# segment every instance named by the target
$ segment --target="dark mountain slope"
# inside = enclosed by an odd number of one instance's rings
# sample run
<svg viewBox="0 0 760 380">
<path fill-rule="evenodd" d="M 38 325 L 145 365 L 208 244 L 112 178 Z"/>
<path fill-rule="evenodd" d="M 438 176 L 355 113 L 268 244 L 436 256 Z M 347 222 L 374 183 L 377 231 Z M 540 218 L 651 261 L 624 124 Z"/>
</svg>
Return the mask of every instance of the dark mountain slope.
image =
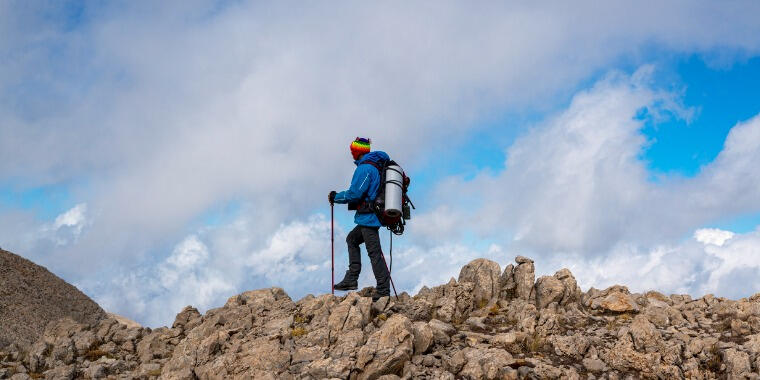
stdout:
<svg viewBox="0 0 760 380">
<path fill-rule="evenodd" d="M 95 323 L 106 316 L 101 307 L 75 287 L 55 275 L 43 267 L 10 252 L 0 249 L 0 349 L 14 342 L 21 348 L 28 347 L 40 337 L 49 322 L 68 317 L 78 322 L 88 324 Z"/>
</svg>

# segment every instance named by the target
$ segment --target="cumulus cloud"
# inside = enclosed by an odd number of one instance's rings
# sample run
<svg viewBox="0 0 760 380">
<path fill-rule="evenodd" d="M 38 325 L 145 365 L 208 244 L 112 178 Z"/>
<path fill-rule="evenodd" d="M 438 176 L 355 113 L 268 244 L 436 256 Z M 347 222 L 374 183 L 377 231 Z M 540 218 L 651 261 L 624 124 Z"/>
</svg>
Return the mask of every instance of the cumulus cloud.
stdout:
<svg viewBox="0 0 760 380">
<path fill-rule="evenodd" d="M 303 220 L 297 220 L 280 226 L 272 236 L 261 244 L 256 237 L 256 221 L 243 216 L 228 224 L 210 228 L 204 228 L 186 237 L 174 246 L 170 255 L 152 264 L 143 263 L 127 270 L 116 269 L 112 280 L 84 281 L 80 285 L 109 311 L 130 316 L 151 326 L 170 325 L 175 315 L 186 305 L 192 305 L 202 310 L 222 305 L 228 297 L 245 290 L 273 286 L 283 287 L 294 297 L 300 297 L 310 293 L 324 293 L 330 291 L 330 222 L 320 215 L 315 215 Z M 345 249 L 338 245 L 336 252 L 336 268 L 345 268 Z M 346 237 L 339 226 L 336 230 L 336 238 L 339 243 Z"/>
<path fill-rule="evenodd" d="M 576 94 L 567 109 L 537 125 L 507 148 L 506 168 L 496 175 L 484 174 L 472 180 L 448 179 L 437 191 L 434 203 L 442 203 L 461 194 L 480 199 L 483 206 L 454 208 L 461 226 L 471 226 L 483 236 L 504 243 L 508 252 L 519 252 L 537 258 L 537 271 L 546 275 L 566 265 L 577 274 L 581 285 L 603 287 L 620 282 L 638 290 L 660 289 L 666 291 L 699 295 L 712 292 L 724 296 L 741 297 L 760 291 L 760 285 L 753 277 L 760 262 L 757 232 L 741 234 L 702 226 L 741 213 L 760 212 L 760 198 L 756 191 L 760 175 L 751 165 L 760 158 L 760 116 L 741 122 L 732 128 L 719 156 L 692 178 L 666 176 L 653 180 L 640 156 L 648 143 L 641 130 L 650 115 L 689 118 L 690 110 L 680 106 L 676 95 L 657 90 L 649 80 L 652 67 L 644 67 L 632 75 L 611 74 L 586 91 Z M 446 241 L 445 231 L 436 240 Z"/>
<path fill-rule="evenodd" d="M 701 243 L 705 244 L 705 245 L 709 244 L 719 246 L 723 246 L 726 241 L 734 237 L 735 234 L 732 232 L 714 228 L 704 228 L 702 229 L 698 229 L 694 234 L 694 239 Z"/>
<path fill-rule="evenodd" d="M 689 117 L 691 110 L 681 107 L 675 94 L 656 90 L 649 79 L 653 68 L 645 66 L 632 75 L 612 74 L 596 83 L 591 89 L 576 94 L 567 109 L 537 125 L 507 148 L 506 169 L 496 175 L 484 174 L 472 180 L 452 179 L 439 188 L 434 202 L 443 203 L 461 193 L 481 200 L 482 206 L 461 208 L 455 212 L 469 214 L 459 220 L 480 230 L 484 235 L 510 237 L 515 247 L 542 254 L 572 253 L 592 257 L 607 253 L 622 242 L 647 247 L 678 241 L 698 228 L 740 212 L 760 212 L 760 195 L 750 189 L 760 185 L 760 175 L 750 167 L 760 156 L 760 117 L 740 123 L 731 129 L 722 152 L 694 178 L 664 177 L 654 181 L 640 157 L 649 142 L 641 131 L 650 116 L 668 114 L 672 117 Z"/>
<path fill-rule="evenodd" d="M 710 294 L 737 299 L 760 292 L 760 283 L 757 279 L 760 274 L 760 235 L 757 230 L 739 235 L 729 231 L 715 229 L 705 230 L 697 230 L 694 237 L 672 245 L 664 245 L 648 249 L 635 247 L 630 245 L 621 245 L 604 256 L 591 259 L 587 258 L 556 258 L 551 261 L 554 267 L 566 265 L 573 268 L 581 286 L 585 288 L 592 286 L 601 288 L 615 284 L 627 284 L 635 291 L 659 290 L 666 293 L 689 294 L 695 297 Z M 711 238 L 704 239 L 710 233 Z"/>
<path fill-rule="evenodd" d="M 80 203 L 58 215 L 50 222 L 41 222 L 24 213 L 11 214 L 6 223 L 3 223 L 3 243 L 16 249 L 20 248 L 26 251 L 42 251 L 54 255 L 54 251 L 76 243 L 80 237 L 91 224 L 91 217 L 87 214 L 87 203 Z"/>
</svg>

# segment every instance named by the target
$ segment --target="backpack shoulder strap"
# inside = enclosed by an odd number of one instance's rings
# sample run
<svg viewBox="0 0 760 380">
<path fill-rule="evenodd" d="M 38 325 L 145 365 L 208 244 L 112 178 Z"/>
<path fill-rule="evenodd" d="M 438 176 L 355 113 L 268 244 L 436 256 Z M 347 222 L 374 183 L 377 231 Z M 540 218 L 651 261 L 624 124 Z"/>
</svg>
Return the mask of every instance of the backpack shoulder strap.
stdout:
<svg viewBox="0 0 760 380">
<path fill-rule="evenodd" d="M 361 163 L 362 165 L 367 164 L 372 166 L 376 168 L 377 169 L 379 174 L 382 174 L 383 165 L 382 165 L 379 163 L 373 161 L 369 161 L 369 160 Z"/>
</svg>

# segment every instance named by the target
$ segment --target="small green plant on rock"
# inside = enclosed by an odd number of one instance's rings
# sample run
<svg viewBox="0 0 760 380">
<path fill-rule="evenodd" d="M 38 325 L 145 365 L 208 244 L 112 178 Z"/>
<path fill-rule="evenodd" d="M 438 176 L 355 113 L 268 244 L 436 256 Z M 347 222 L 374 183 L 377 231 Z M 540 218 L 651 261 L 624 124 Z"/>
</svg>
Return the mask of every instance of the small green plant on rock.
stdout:
<svg viewBox="0 0 760 380">
<path fill-rule="evenodd" d="M 712 372 L 717 373 L 721 371 L 722 364 L 723 364 L 719 349 L 718 350 L 717 344 L 714 344 L 709 351 L 709 358 L 706 364 L 707 368 Z"/>
<path fill-rule="evenodd" d="M 525 339 L 525 347 L 526 351 L 535 353 L 544 351 L 544 347 L 546 343 L 545 338 L 537 333 L 535 333 L 531 336 Z"/>
<path fill-rule="evenodd" d="M 102 350 L 98 349 L 90 349 L 92 350 L 88 350 L 85 354 L 85 358 L 91 362 L 95 362 L 96 361 L 102 357 L 112 358 L 112 355 Z"/>
<path fill-rule="evenodd" d="M 291 332 L 291 336 L 294 337 L 299 337 L 307 334 L 307 330 L 305 328 L 301 327 L 295 327 Z"/>
<path fill-rule="evenodd" d="M 152 370 L 148 372 L 147 373 L 148 376 L 153 376 L 157 377 L 161 375 L 161 370 L 160 368 L 158 369 Z"/>
</svg>

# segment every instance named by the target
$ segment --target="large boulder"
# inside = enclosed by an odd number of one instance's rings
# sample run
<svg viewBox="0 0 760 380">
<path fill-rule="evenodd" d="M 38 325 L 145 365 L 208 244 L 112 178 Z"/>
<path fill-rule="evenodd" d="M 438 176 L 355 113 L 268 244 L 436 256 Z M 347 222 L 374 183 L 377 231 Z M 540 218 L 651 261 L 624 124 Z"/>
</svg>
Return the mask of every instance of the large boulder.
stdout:
<svg viewBox="0 0 760 380">
<path fill-rule="evenodd" d="M 559 280 L 551 276 L 542 276 L 537 281 L 535 287 L 536 305 L 538 309 L 546 308 L 548 305 L 554 302 L 558 302 L 561 300 L 565 290 L 564 284 Z"/>
<path fill-rule="evenodd" d="M 432 330 L 428 323 L 418 321 L 413 323 L 414 345 L 414 354 L 422 354 L 426 353 L 428 349 L 432 346 L 433 342 L 434 335 Z"/>
<path fill-rule="evenodd" d="M 555 273 L 553 277 L 562 282 L 564 287 L 564 291 L 560 303 L 561 305 L 565 305 L 576 302 L 579 302 L 581 297 L 582 292 L 575 278 L 569 269 L 563 268 Z"/>
<path fill-rule="evenodd" d="M 629 292 L 627 287 L 618 285 L 614 285 L 602 291 L 592 288 L 584 296 L 583 302 L 586 307 L 599 312 L 611 312 L 616 313 L 633 312 L 637 313 L 640 309 L 639 306 Z"/>
<path fill-rule="evenodd" d="M 467 281 L 458 283 L 453 277 L 449 283 L 435 287 L 431 289 L 425 288 L 420 291 L 413 299 L 412 304 L 424 310 L 415 311 L 413 317 L 418 320 L 417 316 L 425 315 L 425 321 L 434 318 L 446 322 L 460 323 L 465 321 L 475 305 L 473 291 L 475 284 Z M 430 310 L 425 310 L 429 307 Z"/>
<path fill-rule="evenodd" d="M 474 284 L 472 292 L 476 308 L 483 307 L 493 299 L 498 297 L 501 289 L 500 278 L 501 269 L 498 263 L 484 258 L 472 260 L 461 269 L 458 279 L 458 283 L 466 282 L 470 282 Z"/>
<path fill-rule="evenodd" d="M 405 315 L 395 314 L 388 318 L 379 330 L 373 333 L 359 351 L 356 358 L 356 365 L 361 371 L 358 378 L 362 380 L 373 380 L 383 375 L 392 374 L 400 374 L 406 362 L 410 361 L 414 348 L 413 324 Z"/>
<path fill-rule="evenodd" d="M 516 284 L 514 278 L 514 270 L 515 268 L 513 264 L 508 264 L 504 269 L 500 277 L 500 284 L 501 290 L 499 298 L 502 299 L 511 299 L 515 297 L 516 288 Z"/>
<path fill-rule="evenodd" d="M 515 261 L 519 264 L 514 270 L 513 274 L 515 286 L 515 296 L 520 299 L 525 300 L 530 300 L 531 298 L 535 280 L 535 269 L 533 260 L 522 256 L 516 256 Z"/>
<path fill-rule="evenodd" d="M 567 305 L 579 301 L 581 292 L 573 275 L 568 269 L 564 268 L 555 273 L 553 276 L 543 276 L 538 279 L 535 286 L 534 293 L 536 300 L 536 306 L 540 309 L 546 308 L 551 303 L 556 302 L 560 305 Z"/>
<path fill-rule="evenodd" d="M 362 329 L 369 321 L 372 302 L 371 298 L 365 297 L 361 297 L 356 293 L 350 293 L 340 304 L 333 309 L 328 318 L 327 324 L 330 336 L 330 342 L 333 343 L 338 339 L 340 333 L 344 331 L 349 331 L 355 329 Z"/>
<path fill-rule="evenodd" d="M 467 348 L 456 353 L 452 358 L 453 365 L 451 369 L 457 373 L 459 378 L 470 379 L 490 379 L 509 378 L 505 375 L 512 369 L 508 366 L 515 363 L 510 353 L 503 349 L 489 348 Z"/>
<path fill-rule="evenodd" d="M 640 351 L 649 352 L 656 352 L 662 346 L 662 336 L 656 327 L 643 315 L 637 315 L 633 320 L 630 327 L 630 332 L 635 348 Z"/>
</svg>

